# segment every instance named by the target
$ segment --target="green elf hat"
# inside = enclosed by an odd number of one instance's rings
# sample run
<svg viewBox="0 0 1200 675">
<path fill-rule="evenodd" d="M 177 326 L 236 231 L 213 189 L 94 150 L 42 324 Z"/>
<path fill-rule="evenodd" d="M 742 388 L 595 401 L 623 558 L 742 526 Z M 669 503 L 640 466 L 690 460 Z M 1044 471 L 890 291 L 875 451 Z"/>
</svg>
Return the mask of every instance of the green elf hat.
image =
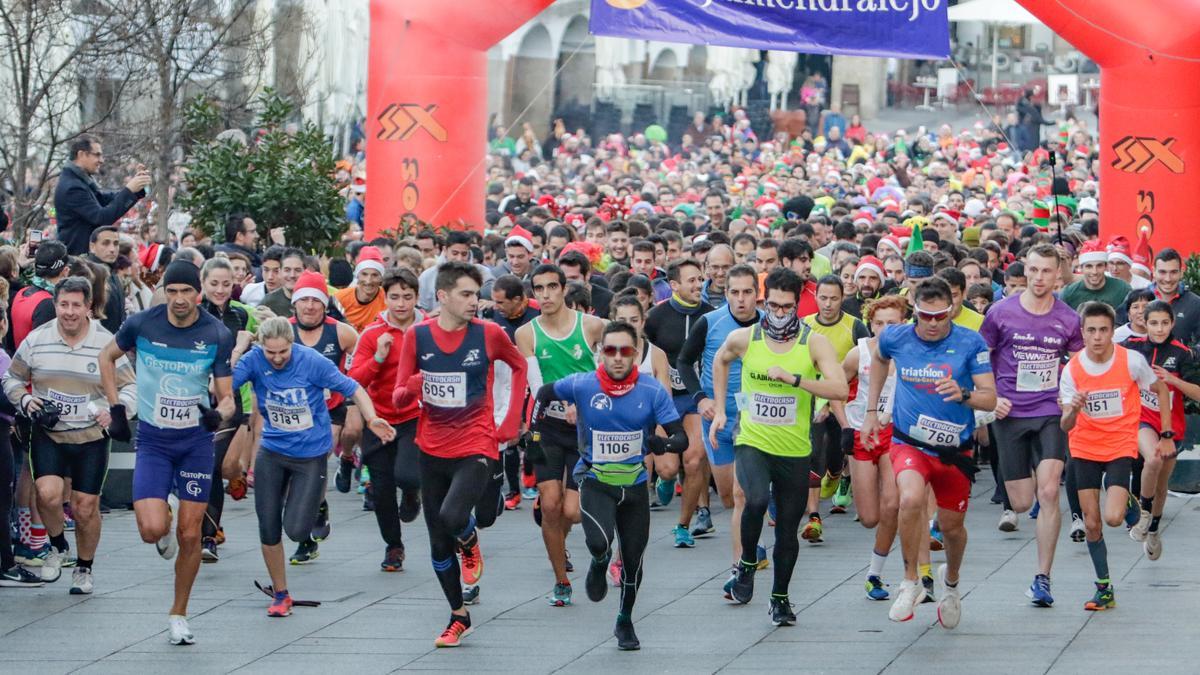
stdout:
<svg viewBox="0 0 1200 675">
<path fill-rule="evenodd" d="M 1059 197 L 1057 200 L 1057 211 L 1063 213 L 1069 218 L 1073 218 L 1076 212 L 1077 212 L 1078 204 L 1076 199 L 1072 197 Z"/>
<path fill-rule="evenodd" d="M 1048 229 L 1050 213 L 1049 206 L 1044 202 L 1036 199 L 1033 203 L 1033 207 L 1031 215 L 1031 220 L 1034 225 L 1040 229 Z"/>
</svg>

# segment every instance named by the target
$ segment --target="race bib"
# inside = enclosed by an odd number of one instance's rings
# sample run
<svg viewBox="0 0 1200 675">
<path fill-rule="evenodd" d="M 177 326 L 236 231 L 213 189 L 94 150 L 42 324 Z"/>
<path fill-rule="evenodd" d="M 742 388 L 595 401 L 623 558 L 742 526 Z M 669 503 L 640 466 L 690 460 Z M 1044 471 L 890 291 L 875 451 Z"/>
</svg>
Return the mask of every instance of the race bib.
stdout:
<svg viewBox="0 0 1200 675">
<path fill-rule="evenodd" d="M 790 426 L 796 424 L 797 398 L 793 395 L 772 395 L 756 392 L 751 395 L 748 401 L 750 418 L 752 422 L 769 426 Z"/>
<path fill-rule="evenodd" d="M 671 388 L 675 390 L 681 390 L 685 388 L 678 370 L 676 368 L 669 366 L 668 368 Z"/>
<path fill-rule="evenodd" d="M 423 401 L 430 405 L 446 408 L 462 408 L 466 406 L 466 386 L 467 376 L 465 372 L 447 373 L 433 373 L 426 371 L 422 371 L 423 381 Z"/>
<path fill-rule="evenodd" d="M 641 456 L 643 444 L 643 431 L 621 432 L 592 430 L 592 454 L 594 463 L 619 462 Z"/>
<path fill-rule="evenodd" d="M 1160 411 L 1158 396 L 1156 392 L 1149 390 L 1139 389 L 1142 406 L 1150 409 L 1154 411 Z"/>
<path fill-rule="evenodd" d="M 269 421 L 274 428 L 284 431 L 304 431 L 310 429 L 314 426 L 312 412 L 308 405 L 296 405 L 268 399 L 266 405 Z"/>
<path fill-rule="evenodd" d="M 1045 361 L 1024 361 L 1018 362 L 1016 385 L 1016 390 L 1020 392 L 1038 392 L 1057 389 L 1059 370 L 1057 361 L 1053 360 Z"/>
<path fill-rule="evenodd" d="M 180 429 L 192 428 L 199 425 L 199 413 L 198 406 L 201 401 L 201 396 L 171 396 L 159 393 L 156 397 L 155 404 L 154 425 L 161 428 Z"/>
<path fill-rule="evenodd" d="M 1087 394 L 1085 409 L 1087 416 L 1094 419 L 1103 419 L 1119 417 L 1123 415 L 1123 403 L 1120 390 L 1115 389 L 1093 391 Z"/>
<path fill-rule="evenodd" d="M 91 398 L 86 394 L 69 394 L 50 389 L 47 394 L 47 399 L 55 403 L 61 412 L 59 418 L 61 422 L 77 423 L 88 422 L 91 418 L 88 404 Z"/>
<path fill-rule="evenodd" d="M 887 392 L 881 392 L 877 404 L 877 413 L 883 413 L 888 412 L 889 397 Z"/>
<path fill-rule="evenodd" d="M 954 423 L 929 417 L 925 415 L 920 415 L 916 423 L 909 428 L 908 435 L 921 442 L 933 446 L 960 446 L 962 432 L 965 431 L 966 425 Z"/>
<path fill-rule="evenodd" d="M 560 401 L 553 401 L 546 405 L 545 412 L 546 416 L 561 420 L 565 420 L 567 411 L 566 404 Z"/>
</svg>

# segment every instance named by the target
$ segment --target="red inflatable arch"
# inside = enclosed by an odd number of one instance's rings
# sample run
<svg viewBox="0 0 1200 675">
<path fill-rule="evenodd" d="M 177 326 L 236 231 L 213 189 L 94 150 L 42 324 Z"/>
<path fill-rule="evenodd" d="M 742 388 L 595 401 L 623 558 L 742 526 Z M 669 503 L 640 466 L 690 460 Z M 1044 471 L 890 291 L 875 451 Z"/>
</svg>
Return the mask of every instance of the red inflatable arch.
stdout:
<svg viewBox="0 0 1200 675">
<path fill-rule="evenodd" d="M 1101 178 L 1100 187 L 1102 236 L 1124 235 L 1134 242 L 1142 229 L 1148 229 L 1153 248 L 1175 247 L 1185 254 L 1198 250 L 1194 215 L 1200 184 L 1200 41 L 1196 41 L 1196 26 L 1200 24 L 1200 5 L 1194 0 L 1156 0 L 1138 3 L 1127 0 L 1016 0 L 1058 34 L 1093 59 L 1102 68 L 1099 105 Z"/>
<path fill-rule="evenodd" d="M 482 160 L 487 147 L 487 50 L 550 4 L 553 0 L 457 0 L 449 3 L 426 0 L 371 0 L 367 126 L 367 173 L 370 192 L 365 225 L 368 237 L 386 229 L 397 230 L 402 218 L 410 213 L 435 225 L 462 222 L 479 229 L 483 226 L 485 179 Z"/>
</svg>

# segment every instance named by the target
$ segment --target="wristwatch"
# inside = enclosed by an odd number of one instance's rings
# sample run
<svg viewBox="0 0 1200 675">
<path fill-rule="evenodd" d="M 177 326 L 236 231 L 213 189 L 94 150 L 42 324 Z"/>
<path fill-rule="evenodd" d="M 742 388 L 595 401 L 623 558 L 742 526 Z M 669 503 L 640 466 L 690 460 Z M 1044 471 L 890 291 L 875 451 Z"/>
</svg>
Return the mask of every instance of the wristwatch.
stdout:
<svg viewBox="0 0 1200 675">
<path fill-rule="evenodd" d="M 803 380 L 802 376 L 794 373 L 792 374 L 795 379 L 793 386 L 799 388 Z"/>
<path fill-rule="evenodd" d="M 961 403 L 966 404 L 970 400 L 973 390 L 969 389 L 964 389 L 962 394 L 962 398 Z"/>
<path fill-rule="evenodd" d="M 1177 436 L 1173 430 L 1167 430 L 1159 433 L 1159 439 L 1165 439 L 1170 440 L 1175 438 Z"/>
</svg>

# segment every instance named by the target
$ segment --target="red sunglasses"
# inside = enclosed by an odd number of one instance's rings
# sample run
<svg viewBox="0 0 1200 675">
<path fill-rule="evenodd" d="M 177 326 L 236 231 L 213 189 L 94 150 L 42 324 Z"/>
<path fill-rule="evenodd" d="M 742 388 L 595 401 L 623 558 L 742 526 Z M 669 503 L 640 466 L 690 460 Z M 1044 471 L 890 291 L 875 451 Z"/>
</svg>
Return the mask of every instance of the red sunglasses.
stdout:
<svg viewBox="0 0 1200 675">
<path fill-rule="evenodd" d="M 634 357 L 637 352 L 636 348 L 632 346 L 623 346 L 619 347 L 610 345 L 602 347 L 602 352 L 604 356 L 613 357 L 619 355 L 626 358 Z"/>
<path fill-rule="evenodd" d="M 927 321 L 940 321 L 947 318 L 950 315 L 952 308 L 948 306 L 946 309 L 934 312 L 926 311 L 919 308 L 915 308 L 914 313 L 917 319 Z"/>
</svg>

